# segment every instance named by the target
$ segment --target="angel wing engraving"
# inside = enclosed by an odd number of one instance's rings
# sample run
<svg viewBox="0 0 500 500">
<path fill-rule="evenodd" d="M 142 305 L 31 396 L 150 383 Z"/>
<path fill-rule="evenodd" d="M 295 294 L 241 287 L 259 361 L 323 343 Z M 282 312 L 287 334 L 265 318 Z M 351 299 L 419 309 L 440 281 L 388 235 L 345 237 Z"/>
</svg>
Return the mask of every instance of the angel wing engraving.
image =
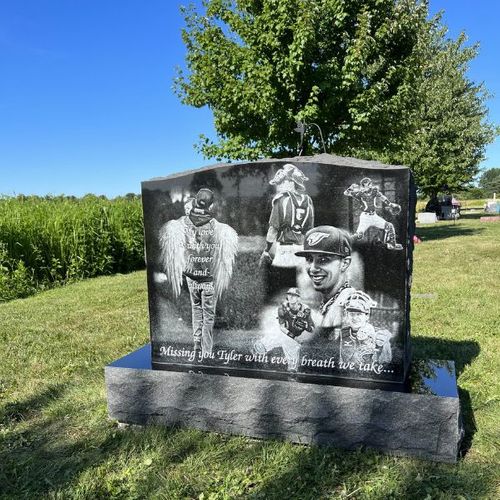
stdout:
<svg viewBox="0 0 500 500">
<path fill-rule="evenodd" d="M 215 221 L 214 228 L 215 245 L 214 252 L 214 260 L 213 273 L 216 298 L 219 299 L 223 291 L 227 289 L 233 272 L 233 268 L 238 246 L 238 236 L 236 232 L 233 228 L 226 224 Z"/>
<path fill-rule="evenodd" d="M 165 277 L 156 281 L 167 281 L 174 298 L 178 298 L 181 292 L 183 274 L 186 270 L 191 249 L 186 246 L 187 231 L 192 230 L 189 219 L 185 216 L 179 219 L 169 221 L 160 229 L 159 240 L 161 252 L 160 257 L 162 270 Z M 213 258 L 211 271 L 217 300 L 228 287 L 233 271 L 234 263 L 238 247 L 238 236 L 235 230 L 228 225 L 217 221 L 213 219 L 211 226 L 213 229 L 212 242 L 210 249 Z"/>
<path fill-rule="evenodd" d="M 159 240 L 161 252 L 160 257 L 161 265 L 167 282 L 175 298 L 180 295 L 182 284 L 182 278 L 185 265 L 185 225 L 182 219 L 172 220 L 163 225 L 159 234 Z"/>
</svg>

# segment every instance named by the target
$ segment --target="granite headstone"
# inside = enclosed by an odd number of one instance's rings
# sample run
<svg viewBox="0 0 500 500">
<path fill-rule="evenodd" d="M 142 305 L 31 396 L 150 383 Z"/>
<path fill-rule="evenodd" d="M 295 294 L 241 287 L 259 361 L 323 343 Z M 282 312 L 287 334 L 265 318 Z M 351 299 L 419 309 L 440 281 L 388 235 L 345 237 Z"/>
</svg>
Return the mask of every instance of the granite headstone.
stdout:
<svg viewBox="0 0 500 500">
<path fill-rule="evenodd" d="M 409 284 L 411 271 L 415 199 L 412 175 L 409 168 L 323 155 L 316 157 L 222 165 L 145 182 L 142 186 L 147 264 L 153 367 L 160 369 L 277 379 L 334 384 L 342 380 L 351 380 L 403 384 L 409 370 Z"/>
<path fill-rule="evenodd" d="M 105 367 L 109 415 L 121 422 L 138 424 L 157 423 L 260 437 L 280 437 L 296 442 L 355 448 L 363 445 L 390 453 L 455 462 L 462 433 L 459 401 L 453 362 L 430 360 L 411 363 L 409 311 L 415 212 L 415 194 L 411 172 L 407 168 L 326 155 L 236 164 L 221 164 L 143 183 L 143 196 L 151 343 Z"/>
</svg>

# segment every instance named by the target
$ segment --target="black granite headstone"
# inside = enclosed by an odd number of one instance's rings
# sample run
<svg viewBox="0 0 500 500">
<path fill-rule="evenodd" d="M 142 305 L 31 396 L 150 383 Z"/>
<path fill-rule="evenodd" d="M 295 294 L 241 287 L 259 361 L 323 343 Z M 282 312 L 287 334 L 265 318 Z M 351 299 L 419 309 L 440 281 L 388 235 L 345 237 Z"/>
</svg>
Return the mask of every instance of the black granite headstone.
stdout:
<svg viewBox="0 0 500 500">
<path fill-rule="evenodd" d="M 412 455 L 439 461 L 455 462 L 463 431 L 453 362 L 441 361 L 414 362 L 410 370 L 409 306 L 415 209 L 415 196 L 411 173 L 407 168 L 326 155 L 230 165 L 224 164 L 142 183 L 151 333 L 151 344 L 105 367 L 109 415 L 119 421 L 138 424 L 156 423 L 267 438 L 278 437 L 297 442 L 356 448 L 362 445 L 398 455 Z"/>
<path fill-rule="evenodd" d="M 403 384 L 409 369 L 409 284 L 411 271 L 415 198 L 411 171 L 407 168 L 326 155 L 218 166 L 144 182 L 142 186 L 146 247 L 153 368 L 258 378 L 291 379 L 299 382 L 335 384 L 347 380 Z"/>
</svg>

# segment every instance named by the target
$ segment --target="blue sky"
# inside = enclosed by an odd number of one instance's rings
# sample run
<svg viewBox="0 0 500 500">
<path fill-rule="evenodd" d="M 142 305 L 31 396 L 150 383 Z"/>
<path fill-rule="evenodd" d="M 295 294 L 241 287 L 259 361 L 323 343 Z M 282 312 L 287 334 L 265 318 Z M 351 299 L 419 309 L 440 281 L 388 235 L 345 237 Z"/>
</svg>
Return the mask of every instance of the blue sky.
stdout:
<svg viewBox="0 0 500 500">
<path fill-rule="evenodd" d="M 89 192 L 111 196 L 140 191 L 140 181 L 208 164 L 192 147 L 200 133 L 214 134 L 209 110 L 191 108 L 181 104 L 171 89 L 176 66 L 183 64 L 185 51 L 179 34 L 183 23 L 178 6 L 185 2 L 159 0 L 141 2 L 137 0 L 22 0 L 0 2 L 0 194 L 70 194 L 79 196 Z M 475 81 L 484 81 L 488 89 L 496 96 L 489 101 L 490 119 L 500 125 L 500 73 L 498 61 L 500 46 L 497 23 L 500 16 L 500 2 L 493 0 L 430 0 L 431 13 L 444 9 L 450 36 L 456 37 L 461 30 L 466 31 L 471 42 L 481 42 L 480 55 L 471 65 L 469 76 Z M 488 159 L 481 165 L 486 168 L 500 166 L 500 139 L 487 148 Z"/>
</svg>

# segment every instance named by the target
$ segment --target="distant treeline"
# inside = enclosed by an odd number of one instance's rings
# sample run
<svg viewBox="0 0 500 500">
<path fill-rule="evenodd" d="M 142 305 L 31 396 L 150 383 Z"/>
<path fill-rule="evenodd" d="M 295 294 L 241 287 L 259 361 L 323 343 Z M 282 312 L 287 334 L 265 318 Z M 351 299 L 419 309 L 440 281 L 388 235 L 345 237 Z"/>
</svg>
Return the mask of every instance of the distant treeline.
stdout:
<svg viewBox="0 0 500 500">
<path fill-rule="evenodd" d="M 103 196 L 86 195 L 82 198 L 67 196 L 23 196 L 0 198 L 0 302 L 30 295 L 40 290 L 73 281 L 105 274 L 124 273 L 144 268 L 143 223 L 140 195 L 130 194 L 110 200 Z"/>
</svg>

